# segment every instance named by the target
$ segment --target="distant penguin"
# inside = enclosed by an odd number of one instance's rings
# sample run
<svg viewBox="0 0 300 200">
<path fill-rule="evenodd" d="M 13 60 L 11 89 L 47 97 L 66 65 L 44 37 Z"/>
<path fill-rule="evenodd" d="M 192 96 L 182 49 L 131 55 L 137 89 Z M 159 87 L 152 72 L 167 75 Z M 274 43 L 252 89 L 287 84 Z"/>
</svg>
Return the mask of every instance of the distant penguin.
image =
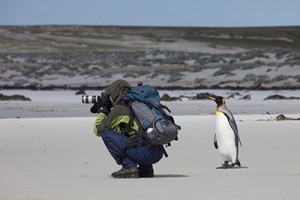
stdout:
<svg viewBox="0 0 300 200">
<path fill-rule="evenodd" d="M 214 138 L 214 145 L 216 149 L 218 149 L 220 154 L 224 161 L 224 164 L 216 169 L 221 169 L 232 168 L 236 165 L 241 167 L 241 164 L 238 158 L 239 150 L 239 143 L 241 147 L 242 146 L 240 138 L 238 133 L 238 129 L 234 118 L 231 112 L 226 106 L 224 97 L 219 96 L 209 96 L 210 99 L 215 101 L 217 105 L 216 114 L 216 132 Z"/>
</svg>

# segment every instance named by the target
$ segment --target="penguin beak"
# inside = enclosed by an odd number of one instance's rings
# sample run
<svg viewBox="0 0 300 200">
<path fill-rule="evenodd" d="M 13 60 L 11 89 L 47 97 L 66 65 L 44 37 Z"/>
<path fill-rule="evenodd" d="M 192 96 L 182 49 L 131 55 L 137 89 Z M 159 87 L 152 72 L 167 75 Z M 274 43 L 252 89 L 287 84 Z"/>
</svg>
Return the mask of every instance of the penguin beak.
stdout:
<svg viewBox="0 0 300 200">
<path fill-rule="evenodd" d="M 209 100 L 210 99 L 214 101 L 216 101 L 216 98 L 211 96 L 209 96 Z"/>
</svg>

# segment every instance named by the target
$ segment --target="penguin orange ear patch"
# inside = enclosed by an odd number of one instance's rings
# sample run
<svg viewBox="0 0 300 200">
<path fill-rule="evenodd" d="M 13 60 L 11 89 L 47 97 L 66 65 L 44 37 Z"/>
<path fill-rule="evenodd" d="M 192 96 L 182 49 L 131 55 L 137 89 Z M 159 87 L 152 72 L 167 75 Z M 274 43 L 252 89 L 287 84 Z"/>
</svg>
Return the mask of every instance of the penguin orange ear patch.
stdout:
<svg viewBox="0 0 300 200">
<path fill-rule="evenodd" d="M 222 105 L 225 104 L 225 100 L 226 99 L 222 98 Z"/>
<path fill-rule="evenodd" d="M 222 113 L 218 108 L 216 111 L 216 115 L 222 115 Z"/>
</svg>

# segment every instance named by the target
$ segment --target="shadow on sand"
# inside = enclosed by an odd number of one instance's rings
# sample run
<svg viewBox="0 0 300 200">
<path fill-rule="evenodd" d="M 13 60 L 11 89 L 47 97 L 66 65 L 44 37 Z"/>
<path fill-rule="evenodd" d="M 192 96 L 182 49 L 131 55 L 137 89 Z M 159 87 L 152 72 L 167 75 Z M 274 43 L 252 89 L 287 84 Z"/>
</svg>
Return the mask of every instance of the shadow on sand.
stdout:
<svg viewBox="0 0 300 200">
<path fill-rule="evenodd" d="M 156 174 L 155 173 L 154 178 L 184 178 L 191 177 L 189 175 L 175 174 Z"/>
<path fill-rule="evenodd" d="M 236 167 L 236 166 L 232 168 L 220 168 L 216 167 L 216 169 L 230 170 L 234 170 L 243 169 L 248 169 L 248 166 L 244 166 Z"/>
</svg>

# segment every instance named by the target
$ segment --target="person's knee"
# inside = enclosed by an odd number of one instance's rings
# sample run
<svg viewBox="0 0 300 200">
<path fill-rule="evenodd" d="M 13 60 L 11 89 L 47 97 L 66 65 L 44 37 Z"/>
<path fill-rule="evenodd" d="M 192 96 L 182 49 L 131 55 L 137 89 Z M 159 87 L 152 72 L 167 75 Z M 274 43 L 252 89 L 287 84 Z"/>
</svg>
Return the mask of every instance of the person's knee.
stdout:
<svg viewBox="0 0 300 200">
<path fill-rule="evenodd" d="M 112 134 L 112 132 L 115 132 L 112 130 L 105 130 L 101 132 L 101 136 L 104 141 L 110 140 L 110 138 Z"/>
<path fill-rule="evenodd" d="M 124 148 L 124 144 L 125 142 L 128 138 L 125 136 L 121 134 L 116 132 L 113 130 L 107 130 L 103 131 L 103 133 L 102 138 L 104 142 L 107 145 L 109 145 L 114 144 L 112 145 L 119 147 L 117 148 L 122 149 Z"/>
<path fill-rule="evenodd" d="M 127 156 L 132 160 L 133 160 L 139 164 L 145 165 L 149 165 L 157 163 L 163 156 L 163 148 L 158 147 L 154 147 L 142 146 L 141 147 L 135 148 L 131 148 L 126 151 Z"/>
</svg>

